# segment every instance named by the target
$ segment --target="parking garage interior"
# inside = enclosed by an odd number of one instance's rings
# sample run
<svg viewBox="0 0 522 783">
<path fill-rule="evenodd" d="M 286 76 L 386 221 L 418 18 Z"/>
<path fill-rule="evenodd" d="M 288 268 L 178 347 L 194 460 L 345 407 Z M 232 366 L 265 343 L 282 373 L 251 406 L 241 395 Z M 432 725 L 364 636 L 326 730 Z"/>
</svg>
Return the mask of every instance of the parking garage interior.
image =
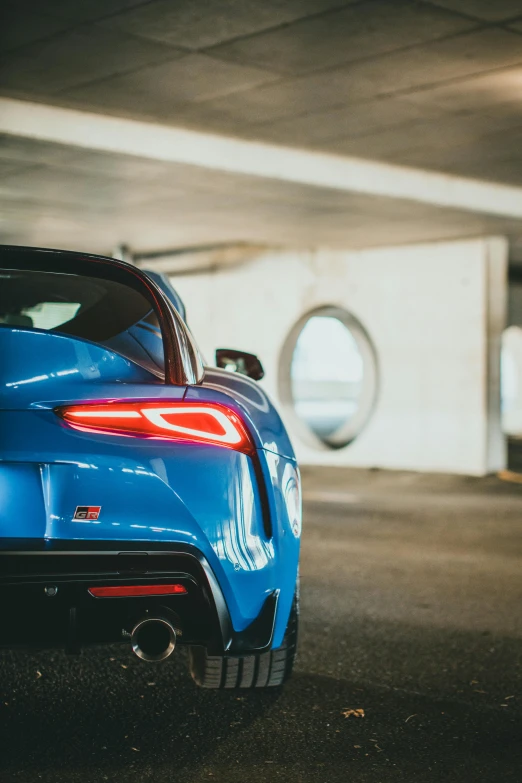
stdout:
<svg viewBox="0 0 522 783">
<path fill-rule="evenodd" d="M 120 645 L 84 651 L 78 659 L 59 652 L 0 651 L 0 779 L 4 781 L 268 781 L 446 781 L 521 780 L 522 532 L 522 4 L 517 0 L 145 0 L 3 1 L 0 11 L 0 243 L 59 248 L 118 257 L 146 270 L 165 272 L 186 306 L 188 323 L 209 363 L 223 344 L 257 354 L 266 372 L 261 382 L 282 413 L 301 465 L 304 509 L 301 573 L 302 597 L 300 651 L 294 675 L 281 693 L 197 691 L 177 660 L 147 669 Z"/>
</svg>

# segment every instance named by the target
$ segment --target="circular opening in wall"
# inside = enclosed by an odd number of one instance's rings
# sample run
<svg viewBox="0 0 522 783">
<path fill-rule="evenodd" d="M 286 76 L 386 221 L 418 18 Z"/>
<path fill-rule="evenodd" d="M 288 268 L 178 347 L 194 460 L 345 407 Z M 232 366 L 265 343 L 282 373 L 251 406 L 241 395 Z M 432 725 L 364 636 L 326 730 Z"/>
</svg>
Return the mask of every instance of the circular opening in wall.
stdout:
<svg viewBox="0 0 522 783">
<path fill-rule="evenodd" d="M 377 390 L 377 366 L 375 350 L 366 331 L 360 322 L 348 312 L 338 307 L 323 307 L 308 314 L 299 320 L 286 340 L 281 356 L 280 369 L 280 392 L 287 414 L 301 438 L 315 447 L 341 448 L 354 440 L 367 423 L 374 406 Z"/>
</svg>

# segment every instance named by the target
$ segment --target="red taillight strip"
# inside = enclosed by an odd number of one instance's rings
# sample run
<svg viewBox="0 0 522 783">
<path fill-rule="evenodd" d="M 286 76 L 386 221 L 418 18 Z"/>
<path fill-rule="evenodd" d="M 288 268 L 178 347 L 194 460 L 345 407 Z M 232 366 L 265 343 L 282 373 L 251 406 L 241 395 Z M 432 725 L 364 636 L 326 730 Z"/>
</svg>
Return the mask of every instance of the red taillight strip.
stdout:
<svg viewBox="0 0 522 783">
<path fill-rule="evenodd" d="M 167 595 L 180 595 L 188 593 L 186 589 L 182 584 L 160 584 L 158 585 L 134 585 L 112 586 L 92 587 L 88 588 L 88 592 L 94 597 L 99 598 L 124 597 L 158 596 Z"/>
<path fill-rule="evenodd" d="M 202 431 L 166 421 L 164 416 L 168 415 L 187 416 L 191 414 L 197 414 L 202 412 L 213 417 L 223 430 L 223 434 L 212 433 L 212 440 L 226 444 L 231 446 L 235 446 L 241 442 L 242 436 L 232 421 L 223 412 L 216 408 L 185 405 L 182 408 L 170 406 L 159 408 L 143 408 L 141 412 L 151 423 L 161 430 L 163 429 L 184 435 L 202 437 Z M 205 433 L 206 438 L 211 433 Z"/>
<path fill-rule="evenodd" d="M 113 418 L 118 420 L 128 418 L 140 418 L 141 414 L 138 410 L 120 410 L 110 407 L 106 410 L 97 409 L 91 410 L 86 406 L 85 406 L 74 409 L 65 409 L 65 413 L 69 416 L 85 419 L 94 418 L 108 419 Z"/>
<path fill-rule="evenodd" d="M 73 428 L 86 432 L 92 431 L 107 434 L 148 437 L 205 443 L 219 445 L 251 455 L 255 449 L 250 435 L 239 415 L 226 406 L 216 403 L 164 402 L 129 402 L 91 403 L 58 408 L 54 411 Z"/>
</svg>

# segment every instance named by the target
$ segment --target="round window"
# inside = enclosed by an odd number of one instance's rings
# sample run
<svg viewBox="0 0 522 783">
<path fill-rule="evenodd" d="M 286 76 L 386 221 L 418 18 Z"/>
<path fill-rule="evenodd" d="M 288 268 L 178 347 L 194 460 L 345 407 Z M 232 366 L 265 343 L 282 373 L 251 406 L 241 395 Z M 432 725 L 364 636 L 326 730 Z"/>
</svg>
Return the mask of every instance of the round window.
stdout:
<svg viewBox="0 0 522 783">
<path fill-rule="evenodd" d="M 361 323 L 346 311 L 335 307 L 325 307 L 312 312 L 301 319 L 292 330 L 286 342 L 281 356 L 280 375 L 281 395 L 288 414 L 303 439 L 316 446 L 339 448 L 348 444 L 358 435 L 368 420 L 375 401 L 377 385 L 377 370 L 375 352 L 368 336 Z"/>
</svg>

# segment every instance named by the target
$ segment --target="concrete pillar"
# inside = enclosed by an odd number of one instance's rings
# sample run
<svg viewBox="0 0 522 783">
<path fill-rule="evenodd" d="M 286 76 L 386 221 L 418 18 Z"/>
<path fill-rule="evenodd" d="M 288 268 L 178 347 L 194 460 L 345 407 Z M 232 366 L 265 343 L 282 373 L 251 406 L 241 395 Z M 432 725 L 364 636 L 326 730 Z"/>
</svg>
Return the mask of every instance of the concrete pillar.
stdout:
<svg viewBox="0 0 522 783">
<path fill-rule="evenodd" d="M 514 280 L 510 280 L 508 292 L 508 326 L 503 336 L 503 365 L 502 369 L 503 381 L 503 403 L 502 418 L 503 430 L 507 435 L 522 438 L 522 281 L 519 277 Z"/>
<path fill-rule="evenodd" d="M 503 399 L 502 422 L 503 430 L 507 435 L 515 437 L 522 437 L 522 327 L 513 325 L 504 332 L 503 339 L 503 364 L 502 368 L 503 384 Z"/>
<path fill-rule="evenodd" d="M 349 446 L 340 449 L 314 448 L 300 436 L 289 415 L 285 416 L 299 457 L 303 463 L 437 471 L 482 475 L 505 467 L 505 446 L 500 413 L 500 349 L 506 309 L 507 241 L 495 238 L 346 252 L 321 249 L 308 252 L 263 251 L 239 268 L 172 279 L 187 305 L 192 329 L 210 362 L 216 347 L 237 347 L 259 354 L 267 373 L 263 383 L 276 402 L 281 403 L 280 355 L 286 340 L 298 320 L 306 313 L 324 305 L 344 308 L 362 324 L 373 342 L 378 361 L 379 387 L 375 408 L 365 428 Z"/>
</svg>

